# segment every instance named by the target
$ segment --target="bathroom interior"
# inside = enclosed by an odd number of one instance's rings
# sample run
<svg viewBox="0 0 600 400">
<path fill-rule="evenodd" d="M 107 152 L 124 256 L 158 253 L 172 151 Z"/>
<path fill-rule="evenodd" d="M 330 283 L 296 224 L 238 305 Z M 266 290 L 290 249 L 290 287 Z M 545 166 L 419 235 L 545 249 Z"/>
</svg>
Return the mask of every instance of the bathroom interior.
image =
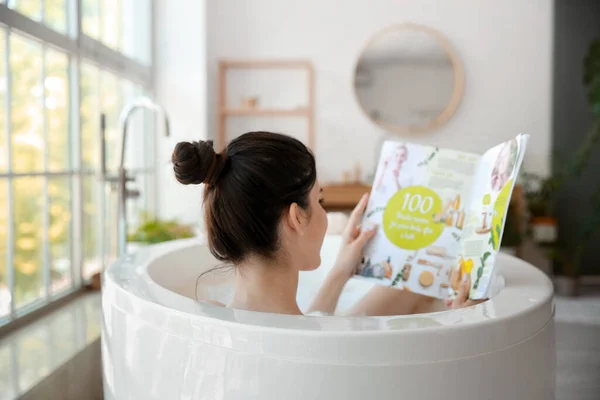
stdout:
<svg viewBox="0 0 600 400">
<path fill-rule="evenodd" d="M 185 399 L 360 398 L 371 392 L 378 398 L 440 398 L 426 376 L 450 374 L 436 386 L 449 385 L 447 398 L 510 398 L 583 400 L 600 398 L 600 254 L 600 188 L 596 174 L 600 169 L 600 7 L 599 1 L 519 0 L 302 1 L 284 0 L 0 0 L 0 399 Z M 507 284 L 491 300 L 464 310 L 403 318 L 286 317 L 198 305 L 198 289 L 210 300 L 227 301 L 231 289 L 230 278 L 197 280 L 200 271 L 217 265 L 207 249 L 202 207 L 202 188 L 181 186 L 174 177 L 171 154 L 177 141 L 213 140 L 217 150 L 244 132 L 261 130 L 281 132 L 301 140 L 314 153 L 328 221 L 320 269 L 301 275 L 298 304 L 304 310 L 333 260 L 351 211 L 372 187 L 383 142 L 388 140 L 480 153 L 521 133 L 529 135 L 527 150 L 509 204 L 498 262 Z M 350 279 L 338 305 L 340 312 L 370 287 Z M 441 341 L 467 340 L 473 347 L 437 345 Z M 372 383 L 363 394 L 351 381 Z M 315 382 L 303 392 L 295 390 L 297 382 Z M 270 373 L 283 376 L 278 383 L 267 383 Z M 519 362 L 540 368 L 510 367 Z"/>
</svg>

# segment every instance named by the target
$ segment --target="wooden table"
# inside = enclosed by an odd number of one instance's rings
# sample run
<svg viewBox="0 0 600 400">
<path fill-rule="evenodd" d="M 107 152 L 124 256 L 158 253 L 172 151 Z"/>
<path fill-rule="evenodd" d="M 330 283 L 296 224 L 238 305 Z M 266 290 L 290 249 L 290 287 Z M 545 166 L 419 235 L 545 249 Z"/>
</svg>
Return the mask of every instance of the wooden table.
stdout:
<svg viewBox="0 0 600 400">
<path fill-rule="evenodd" d="M 328 211 L 351 211 L 358 203 L 363 195 L 370 192 L 371 186 L 358 183 L 353 183 L 349 184 L 332 184 L 323 186 L 324 203 L 323 206 Z"/>
</svg>

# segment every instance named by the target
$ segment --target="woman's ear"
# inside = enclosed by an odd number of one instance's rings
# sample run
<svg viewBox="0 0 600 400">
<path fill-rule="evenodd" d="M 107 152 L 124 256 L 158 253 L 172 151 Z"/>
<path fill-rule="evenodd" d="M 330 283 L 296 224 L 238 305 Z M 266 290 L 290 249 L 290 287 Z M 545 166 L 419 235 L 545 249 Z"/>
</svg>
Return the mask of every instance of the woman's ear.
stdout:
<svg viewBox="0 0 600 400">
<path fill-rule="evenodd" d="M 285 221 L 287 225 L 291 230 L 296 232 L 300 234 L 304 234 L 305 218 L 304 213 L 301 207 L 299 207 L 297 203 L 292 203 L 289 208 L 285 217 Z"/>
</svg>

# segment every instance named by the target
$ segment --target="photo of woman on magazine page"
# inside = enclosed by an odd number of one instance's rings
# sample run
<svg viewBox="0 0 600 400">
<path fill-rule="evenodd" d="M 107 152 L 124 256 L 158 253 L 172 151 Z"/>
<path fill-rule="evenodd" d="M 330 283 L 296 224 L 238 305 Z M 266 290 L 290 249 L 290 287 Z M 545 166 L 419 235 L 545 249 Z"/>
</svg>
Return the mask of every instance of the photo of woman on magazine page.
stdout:
<svg viewBox="0 0 600 400">
<path fill-rule="evenodd" d="M 494 191 L 497 192 L 501 190 L 511 177 L 513 171 L 516 165 L 518 158 L 518 144 L 515 138 L 503 144 L 493 169 L 491 177 L 491 186 Z"/>
<path fill-rule="evenodd" d="M 414 180 L 413 176 L 406 173 L 407 168 L 411 170 L 410 163 L 419 157 L 412 148 L 410 152 L 408 148 L 405 144 L 401 143 L 394 147 L 392 153 L 387 155 L 383 160 L 382 167 L 378 168 L 379 174 L 375 180 L 374 190 L 381 193 L 386 192 L 394 193 L 404 187 L 412 185 Z"/>
</svg>

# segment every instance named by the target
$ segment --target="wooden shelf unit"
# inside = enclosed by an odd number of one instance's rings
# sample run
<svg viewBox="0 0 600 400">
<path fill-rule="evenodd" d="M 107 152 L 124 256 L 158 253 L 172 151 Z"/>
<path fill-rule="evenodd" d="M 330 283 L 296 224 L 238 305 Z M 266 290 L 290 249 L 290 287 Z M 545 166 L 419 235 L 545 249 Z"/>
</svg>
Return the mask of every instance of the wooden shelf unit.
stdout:
<svg viewBox="0 0 600 400">
<path fill-rule="evenodd" d="M 304 109 L 271 109 L 249 108 L 238 108 L 234 109 L 225 109 L 221 112 L 226 116 L 265 116 L 267 117 L 272 116 L 276 117 L 281 116 L 300 116 L 298 117 L 308 116 L 310 110 Z"/>
<path fill-rule="evenodd" d="M 314 151 L 314 70 L 311 62 L 306 60 L 220 60 L 218 66 L 218 100 L 217 147 L 220 152 L 224 149 L 228 141 L 226 127 L 227 118 L 239 116 L 252 117 L 294 117 L 306 118 L 308 123 L 307 142 L 307 146 Z M 294 69 L 305 70 L 307 73 L 307 85 L 308 101 L 305 107 L 293 109 L 253 108 L 232 108 L 227 106 L 227 71 L 231 69 Z"/>
</svg>

